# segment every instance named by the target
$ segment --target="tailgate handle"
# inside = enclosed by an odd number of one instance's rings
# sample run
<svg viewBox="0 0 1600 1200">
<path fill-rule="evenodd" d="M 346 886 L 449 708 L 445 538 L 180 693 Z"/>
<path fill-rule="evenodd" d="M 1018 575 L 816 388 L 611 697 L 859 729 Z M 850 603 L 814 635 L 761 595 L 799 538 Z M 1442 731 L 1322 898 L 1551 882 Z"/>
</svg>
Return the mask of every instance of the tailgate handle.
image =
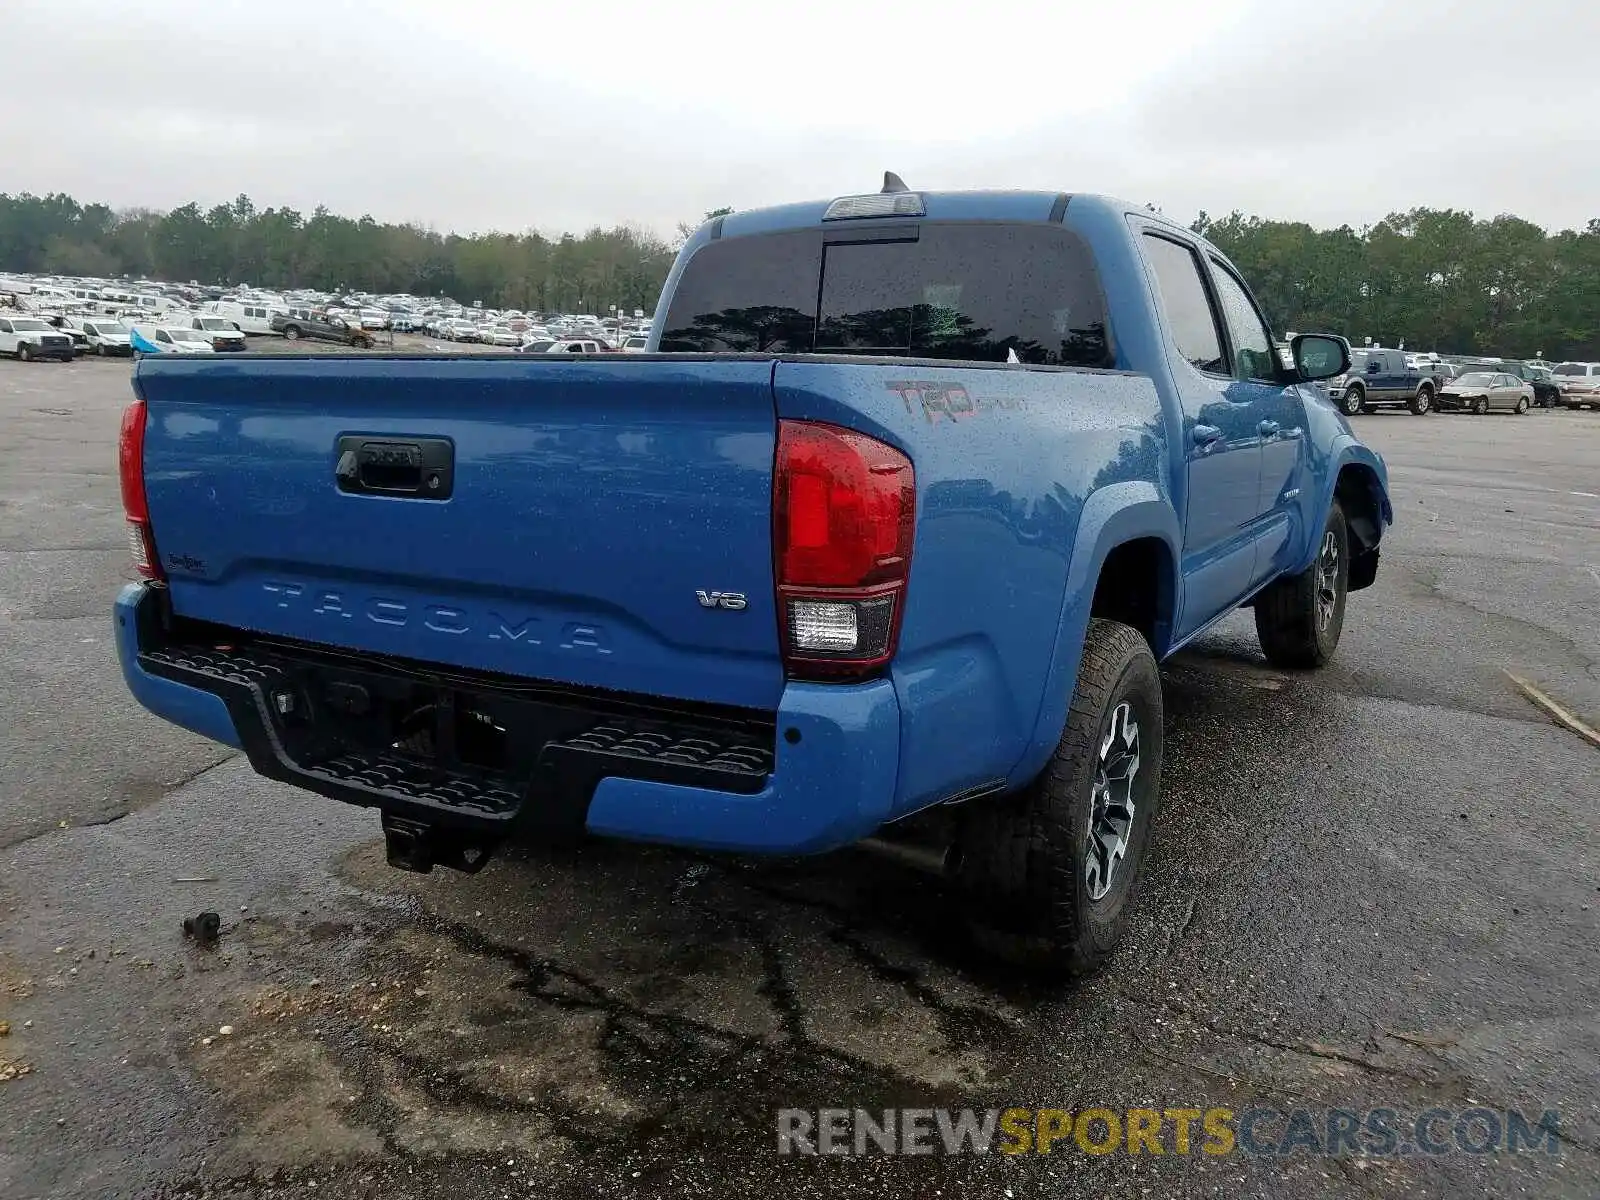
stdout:
<svg viewBox="0 0 1600 1200">
<path fill-rule="evenodd" d="M 372 438 L 346 435 L 338 440 L 335 474 L 338 488 L 346 493 L 432 500 L 448 500 L 453 488 L 454 447 L 450 440 L 435 438 Z"/>
</svg>

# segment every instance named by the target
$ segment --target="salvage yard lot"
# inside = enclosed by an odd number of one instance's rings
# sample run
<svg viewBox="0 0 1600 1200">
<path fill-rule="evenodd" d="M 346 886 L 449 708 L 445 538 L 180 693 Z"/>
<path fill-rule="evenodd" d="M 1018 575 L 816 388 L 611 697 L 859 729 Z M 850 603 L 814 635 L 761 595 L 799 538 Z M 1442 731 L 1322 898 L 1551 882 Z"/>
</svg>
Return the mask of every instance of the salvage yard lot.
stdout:
<svg viewBox="0 0 1600 1200">
<path fill-rule="evenodd" d="M 997 968 L 962 945 L 955 898 L 935 882 L 856 852 L 766 864 L 615 845 L 558 856 L 511 851 L 479 875 L 402 876 L 384 866 L 375 817 L 257 779 L 240 758 L 143 713 L 121 687 L 107 617 L 114 590 L 128 577 L 114 454 L 128 364 L 87 360 L 67 365 L 0 363 L 0 1022 L 0 1195 L 655 1196 L 1141 1195 L 1575 1195 L 1600 1193 L 1600 752 L 1529 705 L 1503 673 L 1527 677 L 1594 726 L 1600 708 L 1600 414 L 1357 417 L 1358 427 L 1389 461 L 1397 517 L 1374 588 L 1353 596 L 1338 659 L 1315 677 L 1268 670 L 1244 613 L 1167 665 L 1167 796 L 1133 932 L 1110 972 L 1075 987 L 1043 986 Z M 1251 1107 L 1322 1109 L 1514 1107 L 1560 1111 L 1560 1154 L 1383 1158 L 1080 1155 L 795 1160 L 775 1154 L 779 1107 Z M 223 914 L 221 944 L 207 952 L 184 942 L 181 922 L 204 908 Z"/>
</svg>

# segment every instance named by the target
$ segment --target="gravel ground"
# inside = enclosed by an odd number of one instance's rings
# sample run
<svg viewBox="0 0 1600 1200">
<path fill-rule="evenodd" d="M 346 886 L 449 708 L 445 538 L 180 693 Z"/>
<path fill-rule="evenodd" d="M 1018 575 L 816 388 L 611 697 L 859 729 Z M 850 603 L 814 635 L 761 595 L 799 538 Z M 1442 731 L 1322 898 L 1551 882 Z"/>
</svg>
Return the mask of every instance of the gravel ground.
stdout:
<svg viewBox="0 0 1600 1200">
<path fill-rule="evenodd" d="M 1132 936 L 1109 972 L 1075 987 L 1045 987 L 983 961 L 956 936 L 955 899 L 936 882 L 853 851 L 800 862 L 759 863 L 616 845 L 499 857 L 482 875 L 403 876 L 383 865 L 375 817 L 257 779 L 240 758 L 145 715 L 123 690 L 109 633 L 108 604 L 127 570 L 113 453 L 128 364 L 90 360 L 68 365 L 0 363 L 0 1030 L 0 1194 L 8 1198 L 130 1196 L 706 1196 L 1405 1195 L 1600 1194 L 1600 861 L 1600 755 L 1526 702 L 1502 672 L 1524 674 L 1593 724 L 1600 713 L 1600 416 L 1563 412 L 1511 417 L 1368 415 L 1357 425 L 1390 460 L 1398 517 L 1375 588 L 1354 597 L 1338 661 L 1317 676 L 1285 676 L 1266 667 L 1242 615 L 1169 664 L 1166 799 Z M 1459 1110 L 1477 1105 L 1560 1111 L 1560 1153 L 1362 1156 L 1081 1153 L 1067 1140 L 1052 1155 L 803 1159 L 775 1153 L 778 1107 L 1034 1107 Z M 224 916 L 215 950 L 185 942 L 180 923 L 203 908 Z"/>
</svg>

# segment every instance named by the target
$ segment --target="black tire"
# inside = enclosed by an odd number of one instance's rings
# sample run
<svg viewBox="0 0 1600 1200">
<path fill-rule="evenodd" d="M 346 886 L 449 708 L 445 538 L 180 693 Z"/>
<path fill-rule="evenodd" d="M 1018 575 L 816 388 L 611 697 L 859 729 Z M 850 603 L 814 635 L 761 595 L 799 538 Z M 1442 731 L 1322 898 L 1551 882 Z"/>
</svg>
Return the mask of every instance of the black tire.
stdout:
<svg viewBox="0 0 1600 1200">
<path fill-rule="evenodd" d="M 96 344 L 96 354 L 100 357 L 106 357 L 108 353 L 106 345 L 104 342 Z"/>
<path fill-rule="evenodd" d="M 283 329 L 283 337 L 287 340 L 293 341 L 298 340 L 301 336 L 301 331 L 298 326 L 288 325 Z"/>
<path fill-rule="evenodd" d="M 1418 390 L 1410 402 L 1408 407 L 1413 415 L 1425 415 L 1432 410 L 1433 388 L 1423 384 Z"/>
<path fill-rule="evenodd" d="M 963 809 L 953 852 L 955 876 L 983 912 L 968 921 L 975 941 L 1012 962 L 1054 975 L 1078 976 L 1097 970 L 1109 959 L 1125 932 L 1141 874 L 1153 816 L 1159 802 L 1163 747 L 1163 708 L 1160 676 L 1148 642 L 1131 626 L 1098 618 L 1091 620 L 1066 725 L 1054 756 L 1039 777 L 1021 792 L 995 802 L 975 801 Z M 1124 778 L 1132 817 L 1124 823 L 1116 814 L 1123 801 L 1101 806 Z M 1111 761 L 1133 769 L 1108 780 L 1101 775 L 1103 746 Z M 1092 830 L 1121 842 L 1120 857 L 1096 838 L 1100 853 L 1090 851 Z M 1127 730 L 1130 716 L 1134 732 L 1131 747 L 1116 733 Z M 1091 870 L 1107 872 L 1091 881 Z"/>
<path fill-rule="evenodd" d="M 1472 410 L 1475 415 L 1486 415 L 1489 410 L 1488 402 L 1486 397 L 1479 397 L 1474 401 Z"/>
<path fill-rule="evenodd" d="M 1339 501 L 1332 502 L 1319 545 L 1317 557 L 1303 573 L 1273 583 L 1258 596 L 1255 605 L 1255 620 L 1259 641 L 1268 660 L 1275 666 L 1298 669 L 1320 668 L 1332 657 L 1340 639 L 1347 598 L 1350 560 L 1348 526 Z M 1326 572 L 1331 538 L 1332 578 Z"/>
<path fill-rule="evenodd" d="M 1528 412 L 1530 405 L 1527 397 L 1520 397 L 1517 404 L 1515 411 L 1518 415 L 1522 415 Z"/>
<path fill-rule="evenodd" d="M 1365 401 L 1364 389 L 1359 386 L 1351 385 L 1345 392 L 1340 403 L 1341 411 L 1347 416 L 1358 415 L 1364 411 Z"/>
<path fill-rule="evenodd" d="M 22 342 L 18 344 L 17 356 L 20 361 L 29 362 L 33 361 L 33 349 L 29 343 Z"/>
</svg>

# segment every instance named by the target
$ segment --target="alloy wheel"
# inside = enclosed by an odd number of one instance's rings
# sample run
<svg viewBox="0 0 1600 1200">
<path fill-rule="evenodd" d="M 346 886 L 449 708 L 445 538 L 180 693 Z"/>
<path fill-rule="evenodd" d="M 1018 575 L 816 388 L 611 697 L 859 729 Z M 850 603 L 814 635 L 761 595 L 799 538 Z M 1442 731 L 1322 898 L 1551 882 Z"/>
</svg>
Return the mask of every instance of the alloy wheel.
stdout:
<svg viewBox="0 0 1600 1200">
<path fill-rule="evenodd" d="M 1097 901 L 1105 897 L 1111 889 L 1114 877 L 1125 856 L 1134 825 L 1135 808 L 1134 785 L 1140 766 L 1140 729 L 1131 704 L 1125 700 L 1113 710 L 1108 731 L 1100 744 L 1092 790 L 1087 853 L 1085 857 L 1085 880 L 1090 899 Z"/>
<path fill-rule="evenodd" d="M 1334 534 L 1331 530 L 1326 532 L 1317 563 L 1317 589 L 1316 596 L 1318 627 L 1320 631 L 1325 631 L 1332 621 L 1337 605 L 1337 588 L 1339 565 L 1339 548 Z"/>
</svg>

